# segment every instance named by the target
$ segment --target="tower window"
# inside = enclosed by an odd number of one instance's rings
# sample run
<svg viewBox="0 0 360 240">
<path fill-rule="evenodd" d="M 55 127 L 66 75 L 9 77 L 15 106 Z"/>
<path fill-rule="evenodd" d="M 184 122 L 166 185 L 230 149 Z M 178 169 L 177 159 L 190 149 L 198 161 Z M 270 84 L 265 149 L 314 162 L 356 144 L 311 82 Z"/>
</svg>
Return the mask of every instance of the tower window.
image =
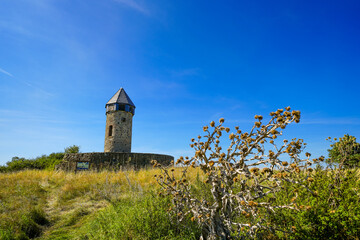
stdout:
<svg viewBox="0 0 360 240">
<path fill-rule="evenodd" d="M 118 110 L 123 111 L 125 111 L 125 105 L 119 104 L 118 106 Z"/>
<path fill-rule="evenodd" d="M 113 128 L 112 124 L 111 126 L 110 124 L 108 132 L 108 136 L 112 136 Z"/>
<path fill-rule="evenodd" d="M 122 122 L 125 122 L 126 120 L 126 118 L 122 118 Z"/>
</svg>

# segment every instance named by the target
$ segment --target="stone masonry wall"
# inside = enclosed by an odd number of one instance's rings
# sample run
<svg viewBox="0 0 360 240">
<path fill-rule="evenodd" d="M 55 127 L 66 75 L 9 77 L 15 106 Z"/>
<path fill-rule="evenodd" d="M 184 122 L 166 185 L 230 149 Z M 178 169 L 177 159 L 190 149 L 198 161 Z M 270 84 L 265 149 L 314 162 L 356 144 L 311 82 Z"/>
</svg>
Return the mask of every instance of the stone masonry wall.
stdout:
<svg viewBox="0 0 360 240">
<path fill-rule="evenodd" d="M 88 161 L 90 163 L 89 170 L 92 171 L 98 171 L 106 169 L 109 170 L 139 169 L 147 166 L 151 166 L 151 161 L 155 160 L 165 166 L 170 165 L 174 158 L 173 156 L 168 155 L 145 153 L 110 153 L 95 152 L 91 153 L 74 153 L 66 154 L 62 162 L 56 166 L 56 170 L 75 171 L 76 169 L 76 162 L 84 162 Z"/>
<path fill-rule="evenodd" d="M 126 152 L 131 153 L 132 124 L 132 119 L 133 115 L 131 113 L 123 111 L 116 111 L 112 112 L 108 112 L 106 118 L 105 141 L 104 148 L 104 152 Z M 109 136 L 109 129 L 112 125 L 112 136 Z"/>
</svg>

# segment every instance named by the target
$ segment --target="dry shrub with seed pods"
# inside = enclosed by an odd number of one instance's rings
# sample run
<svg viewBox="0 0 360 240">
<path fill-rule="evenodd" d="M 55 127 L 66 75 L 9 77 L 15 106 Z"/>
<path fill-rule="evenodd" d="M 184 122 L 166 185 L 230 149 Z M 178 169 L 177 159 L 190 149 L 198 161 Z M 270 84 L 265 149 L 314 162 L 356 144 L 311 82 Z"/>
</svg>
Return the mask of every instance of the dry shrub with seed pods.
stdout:
<svg viewBox="0 0 360 240">
<path fill-rule="evenodd" d="M 304 144 L 302 139 L 283 140 L 279 146 L 275 145 L 278 137 L 282 135 L 282 131 L 288 124 L 300 122 L 300 111 L 290 111 L 290 106 L 270 113 L 271 119 L 266 123 L 262 122 L 263 116 L 259 115 L 255 116 L 256 121 L 249 132 L 241 132 L 237 126 L 233 132 L 228 128 L 223 126 L 225 119 L 221 118 L 218 125 L 213 121 L 203 128 L 205 135 L 191 140 L 195 155 L 187 160 L 182 157 L 178 159 L 177 164 L 181 164 L 181 176 L 176 178 L 173 172 L 167 168 L 160 166 L 161 175 L 156 176 L 158 183 L 162 186 L 163 195 L 170 195 L 173 205 L 172 209 L 178 217 L 179 223 L 186 218 L 198 223 L 202 230 L 202 239 L 250 239 L 258 237 L 264 232 L 273 233 L 280 231 L 286 234 L 291 234 L 291 229 L 281 229 L 277 226 L 273 226 L 268 220 L 279 211 L 283 209 L 291 209 L 291 211 L 301 211 L 296 203 L 297 191 L 293 193 L 295 197 L 284 204 L 276 205 L 276 197 L 283 192 L 286 185 L 292 184 L 298 189 L 303 188 L 310 194 L 316 195 L 308 187 L 314 179 L 310 177 L 311 172 L 307 170 L 313 162 L 310 158 L 310 154 L 301 154 L 304 149 Z M 191 183 L 185 181 L 189 167 L 199 167 L 206 177 L 204 183 L 211 191 L 210 197 L 200 199 L 193 193 Z M 223 149 L 220 145 L 220 139 L 226 135 L 230 145 Z"/>
</svg>

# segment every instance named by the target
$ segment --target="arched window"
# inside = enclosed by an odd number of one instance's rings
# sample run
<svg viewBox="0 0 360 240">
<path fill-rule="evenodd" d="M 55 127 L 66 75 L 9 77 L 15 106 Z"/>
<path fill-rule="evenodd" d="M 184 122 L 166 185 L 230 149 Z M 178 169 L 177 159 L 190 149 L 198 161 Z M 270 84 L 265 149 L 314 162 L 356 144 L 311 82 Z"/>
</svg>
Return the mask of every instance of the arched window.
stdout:
<svg viewBox="0 0 360 240">
<path fill-rule="evenodd" d="M 112 136 L 113 128 L 112 124 L 111 126 L 110 124 L 108 132 L 108 136 Z"/>
</svg>

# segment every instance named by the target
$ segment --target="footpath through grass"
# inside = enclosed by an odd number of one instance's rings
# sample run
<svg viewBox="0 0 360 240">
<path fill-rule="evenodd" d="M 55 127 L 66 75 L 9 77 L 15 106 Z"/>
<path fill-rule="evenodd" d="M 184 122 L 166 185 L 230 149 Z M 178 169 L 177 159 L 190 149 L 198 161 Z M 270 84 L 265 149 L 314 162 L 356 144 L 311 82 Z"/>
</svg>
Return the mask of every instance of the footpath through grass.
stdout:
<svg viewBox="0 0 360 240">
<path fill-rule="evenodd" d="M 169 236 L 176 239 L 174 230 L 175 226 L 170 225 L 166 211 L 165 204 L 169 204 L 168 200 L 159 199 L 155 192 L 158 187 L 154 175 L 160 172 L 156 169 L 148 169 L 139 171 L 111 172 L 106 171 L 97 173 L 93 172 L 70 173 L 40 170 L 29 170 L 12 173 L 0 173 L 0 239 L 105 239 L 117 239 L 121 238 L 144 239 L 153 239 L 168 232 Z M 192 175 L 196 176 L 197 169 Z M 99 231 L 90 231 L 97 228 Z M 149 233 L 150 230 L 158 233 Z"/>
</svg>

